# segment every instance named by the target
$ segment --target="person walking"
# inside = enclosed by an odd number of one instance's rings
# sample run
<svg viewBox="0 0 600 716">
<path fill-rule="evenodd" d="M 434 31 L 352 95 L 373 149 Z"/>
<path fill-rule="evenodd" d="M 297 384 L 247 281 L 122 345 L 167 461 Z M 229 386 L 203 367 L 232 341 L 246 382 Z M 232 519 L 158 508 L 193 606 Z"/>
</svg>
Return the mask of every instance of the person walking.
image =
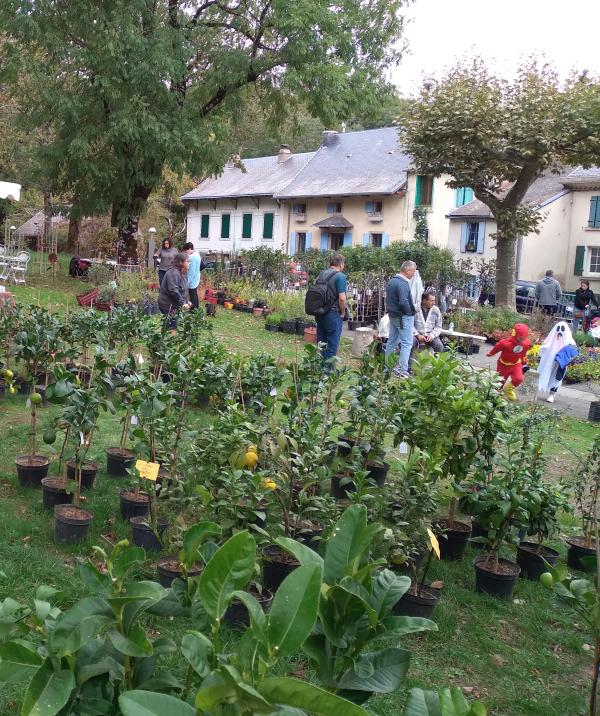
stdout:
<svg viewBox="0 0 600 716">
<path fill-rule="evenodd" d="M 192 242 L 187 242 L 184 247 L 185 252 L 188 256 L 189 266 L 187 272 L 187 280 L 189 299 L 191 305 L 191 309 L 195 310 L 199 308 L 199 301 L 198 288 L 200 283 L 201 273 L 201 260 L 200 255 L 196 252 Z"/>
<path fill-rule="evenodd" d="M 407 377 L 409 373 L 409 362 L 413 341 L 414 317 L 416 312 L 411 293 L 411 280 L 415 274 L 417 267 L 414 261 L 407 260 L 401 265 L 400 270 L 388 283 L 386 290 L 386 307 L 390 320 L 390 330 L 386 348 L 386 359 L 396 351 L 400 344 L 400 357 L 394 369 L 394 375 L 398 377 Z"/>
<path fill-rule="evenodd" d="M 535 295 L 539 306 L 546 315 L 555 315 L 559 301 L 562 296 L 562 290 L 558 281 L 553 278 L 553 270 L 547 270 L 544 278 L 537 282 L 535 291 Z"/>
<path fill-rule="evenodd" d="M 189 298 L 187 282 L 187 272 L 189 264 L 188 253 L 182 252 L 177 254 L 172 261 L 172 265 L 165 274 L 159 290 L 158 305 L 160 312 L 164 315 L 168 317 L 168 326 L 174 334 L 177 328 L 178 314 L 179 309 L 188 309 L 192 306 Z"/>
<path fill-rule="evenodd" d="M 154 256 L 159 262 L 158 272 L 159 284 L 161 286 L 167 271 L 171 268 L 174 258 L 178 255 L 178 250 L 173 245 L 171 239 L 165 238 L 162 243 L 161 247 Z"/>
<path fill-rule="evenodd" d="M 322 349 L 322 358 L 326 361 L 336 356 L 339 346 L 342 330 L 343 321 L 347 316 L 347 300 L 346 296 L 347 280 L 343 271 L 345 263 L 344 257 L 339 254 L 333 254 L 330 259 L 330 267 L 319 274 L 316 281 L 316 285 L 327 285 L 327 300 L 329 307 L 324 313 L 315 316 L 317 327 L 317 343 L 326 345 Z"/>
<path fill-rule="evenodd" d="M 589 281 L 585 280 L 581 280 L 579 288 L 575 291 L 574 302 L 574 310 L 572 324 L 572 328 L 573 332 L 577 332 L 581 323 L 583 322 L 591 305 L 599 306 L 598 300 L 590 287 Z"/>
</svg>

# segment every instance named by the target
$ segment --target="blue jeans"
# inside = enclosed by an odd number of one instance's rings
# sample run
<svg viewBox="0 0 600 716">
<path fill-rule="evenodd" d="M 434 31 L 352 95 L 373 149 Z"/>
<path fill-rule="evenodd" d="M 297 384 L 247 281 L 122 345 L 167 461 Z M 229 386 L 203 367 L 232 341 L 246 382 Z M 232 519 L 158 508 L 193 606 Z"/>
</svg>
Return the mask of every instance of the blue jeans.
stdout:
<svg viewBox="0 0 600 716">
<path fill-rule="evenodd" d="M 334 357 L 337 353 L 342 331 L 342 317 L 340 313 L 336 311 L 329 311 L 326 315 L 316 317 L 317 329 L 317 343 L 327 343 L 326 347 L 322 351 L 322 356 L 324 360 Z"/>
<path fill-rule="evenodd" d="M 390 316 L 390 326 L 389 335 L 386 347 L 386 358 L 391 354 L 396 352 L 396 348 L 400 345 L 400 355 L 398 364 L 394 370 L 396 374 L 407 375 L 409 368 L 409 360 L 413 344 L 414 316 L 403 315 L 402 318 L 398 318 Z"/>
</svg>

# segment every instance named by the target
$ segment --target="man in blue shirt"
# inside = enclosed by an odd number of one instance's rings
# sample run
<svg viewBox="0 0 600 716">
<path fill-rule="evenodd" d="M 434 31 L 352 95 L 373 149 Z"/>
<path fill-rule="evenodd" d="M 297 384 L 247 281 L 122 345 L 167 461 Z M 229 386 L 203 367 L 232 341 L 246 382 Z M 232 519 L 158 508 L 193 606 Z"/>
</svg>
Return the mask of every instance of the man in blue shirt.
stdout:
<svg viewBox="0 0 600 716">
<path fill-rule="evenodd" d="M 184 247 L 184 251 L 189 255 L 189 266 L 187 276 L 188 291 L 191 305 L 191 310 L 199 309 L 199 303 L 198 288 L 200 283 L 201 269 L 201 259 L 199 255 L 196 251 L 192 242 L 187 242 Z"/>
<path fill-rule="evenodd" d="M 414 317 L 416 312 L 412 298 L 410 280 L 414 277 L 417 267 L 414 261 L 404 261 L 399 272 L 388 283 L 386 290 L 386 309 L 390 319 L 390 325 L 389 336 L 386 347 L 386 358 L 395 352 L 400 343 L 400 355 L 398 363 L 394 369 L 394 374 L 398 377 L 407 377 L 409 373 L 409 360 L 413 342 Z"/>
<path fill-rule="evenodd" d="M 324 362 L 337 354 L 342 331 L 342 324 L 346 316 L 346 295 L 347 281 L 343 270 L 345 261 L 343 256 L 334 253 L 330 260 L 330 268 L 321 272 L 317 278 L 317 282 L 327 282 L 329 287 L 332 300 L 332 307 L 327 313 L 316 317 L 317 329 L 317 342 L 327 344 L 322 351 Z"/>
</svg>

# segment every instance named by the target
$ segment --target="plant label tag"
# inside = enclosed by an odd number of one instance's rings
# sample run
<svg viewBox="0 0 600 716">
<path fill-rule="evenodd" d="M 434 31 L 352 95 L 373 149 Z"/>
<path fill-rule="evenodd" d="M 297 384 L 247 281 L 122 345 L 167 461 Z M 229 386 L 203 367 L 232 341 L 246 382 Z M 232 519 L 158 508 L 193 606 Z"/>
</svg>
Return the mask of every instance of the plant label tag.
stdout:
<svg viewBox="0 0 600 716">
<path fill-rule="evenodd" d="M 160 465 L 156 463 L 147 462 L 142 460 L 137 460 L 135 466 L 139 473 L 141 478 L 151 481 L 156 482 Z"/>
<path fill-rule="evenodd" d="M 277 391 L 275 387 L 273 387 L 270 392 L 270 396 L 272 397 L 276 397 L 277 395 Z"/>
<path fill-rule="evenodd" d="M 398 449 L 400 454 L 407 454 L 408 452 L 408 444 L 405 442 L 401 442 Z"/>
<path fill-rule="evenodd" d="M 132 415 L 130 421 L 130 425 L 134 426 L 138 424 L 138 419 L 136 415 Z"/>
<path fill-rule="evenodd" d="M 80 440 L 80 444 L 83 445 L 85 444 L 85 437 L 83 432 L 81 431 L 79 432 Z"/>
<path fill-rule="evenodd" d="M 140 352 L 137 356 L 137 361 L 139 365 L 143 365 L 144 363 L 144 359 L 141 353 Z"/>
</svg>

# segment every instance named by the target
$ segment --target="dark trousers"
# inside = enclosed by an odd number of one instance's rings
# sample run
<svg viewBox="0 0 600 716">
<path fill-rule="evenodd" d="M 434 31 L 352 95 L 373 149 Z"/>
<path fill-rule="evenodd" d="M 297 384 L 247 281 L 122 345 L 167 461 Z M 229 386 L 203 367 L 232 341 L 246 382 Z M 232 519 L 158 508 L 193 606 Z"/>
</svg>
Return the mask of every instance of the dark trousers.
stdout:
<svg viewBox="0 0 600 716">
<path fill-rule="evenodd" d="M 166 273 L 166 270 L 164 270 L 158 269 L 158 272 L 159 286 L 162 285 L 163 280 Z"/>
<path fill-rule="evenodd" d="M 543 313 L 547 315 L 553 315 L 556 313 L 557 309 L 557 305 L 540 305 L 540 309 L 541 308 Z"/>
<path fill-rule="evenodd" d="M 338 350 L 343 324 L 341 314 L 335 311 L 329 311 L 326 315 L 316 317 L 317 329 L 317 343 L 326 343 L 326 347 L 322 351 L 322 358 L 326 360 L 336 355 Z"/>
<path fill-rule="evenodd" d="M 198 287 L 195 288 L 189 288 L 188 291 L 190 301 L 191 305 L 191 310 L 199 309 Z"/>
</svg>

